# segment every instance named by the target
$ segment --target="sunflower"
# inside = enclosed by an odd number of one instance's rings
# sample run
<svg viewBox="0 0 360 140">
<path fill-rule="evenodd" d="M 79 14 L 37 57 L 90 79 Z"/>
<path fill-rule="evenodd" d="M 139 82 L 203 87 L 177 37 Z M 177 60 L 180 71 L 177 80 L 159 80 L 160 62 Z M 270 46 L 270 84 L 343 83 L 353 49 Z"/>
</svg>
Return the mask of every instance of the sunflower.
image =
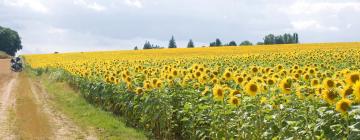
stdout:
<svg viewBox="0 0 360 140">
<path fill-rule="evenodd" d="M 228 99 L 228 103 L 234 106 L 238 106 L 240 103 L 240 101 L 237 97 L 233 96 Z"/>
<path fill-rule="evenodd" d="M 268 85 L 272 85 L 275 84 L 275 80 L 271 78 L 266 81 L 266 82 Z"/>
<path fill-rule="evenodd" d="M 311 68 L 308 70 L 309 74 L 313 75 L 313 73 L 314 75 L 316 71 L 314 70 L 316 69 Z"/>
<path fill-rule="evenodd" d="M 244 78 L 240 76 L 236 76 L 238 77 L 235 77 L 234 81 L 239 85 L 241 85 L 243 83 L 244 79 Z"/>
<path fill-rule="evenodd" d="M 218 86 L 218 85 L 214 87 L 213 90 L 214 99 L 218 101 L 222 101 L 224 97 L 224 91 L 221 86 Z"/>
<path fill-rule="evenodd" d="M 151 88 L 151 84 L 149 82 L 145 82 L 143 88 L 146 90 L 150 90 Z"/>
<path fill-rule="evenodd" d="M 251 96 L 255 96 L 256 94 L 260 89 L 258 85 L 254 82 L 250 82 L 246 84 L 245 87 L 247 93 Z"/>
<path fill-rule="evenodd" d="M 311 82 L 311 86 L 317 86 L 319 84 L 319 80 L 317 79 L 312 79 Z"/>
<path fill-rule="evenodd" d="M 322 95 L 323 99 L 330 104 L 331 104 L 335 103 L 335 99 L 339 96 L 338 95 L 335 90 L 328 89 L 324 89 L 326 90 L 323 90 Z"/>
<path fill-rule="evenodd" d="M 286 78 L 282 80 L 279 85 L 281 90 L 285 93 L 290 93 L 291 91 L 291 79 L 290 78 Z"/>
<path fill-rule="evenodd" d="M 231 96 L 235 96 L 240 94 L 240 91 L 238 90 L 231 90 L 230 95 Z"/>
<path fill-rule="evenodd" d="M 162 84 L 163 85 L 161 81 L 159 81 L 157 82 L 155 87 L 158 88 L 162 88 Z"/>
<path fill-rule="evenodd" d="M 226 80 L 230 80 L 232 77 L 232 75 L 230 71 L 225 71 L 227 72 L 224 72 L 223 76 Z"/>
<path fill-rule="evenodd" d="M 251 72 L 256 73 L 260 70 L 255 66 L 254 65 L 251 69 Z"/>
<path fill-rule="evenodd" d="M 131 79 L 132 80 L 130 77 L 126 77 L 126 81 L 127 83 L 131 83 Z"/>
<path fill-rule="evenodd" d="M 353 92 L 355 96 L 355 100 L 356 102 L 360 102 L 360 81 L 356 82 L 353 88 L 355 90 Z"/>
<path fill-rule="evenodd" d="M 352 102 L 348 99 L 344 98 L 340 100 L 336 103 L 336 111 L 340 112 L 344 114 L 348 112 L 347 111 L 350 109 Z"/>
<path fill-rule="evenodd" d="M 310 79 L 310 75 L 309 74 L 305 74 L 304 77 L 305 80 L 309 80 Z"/>
<path fill-rule="evenodd" d="M 199 71 L 197 71 L 196 73 L 195 71 L 195 76 L 198 78 L 203 74 Z"/>
<path fill-rule="evenodd" d="M 219 79 L 215 78 L 214 78 L 211 80 L 212 84 L 218 84 L 219 83 Z"/>
<path fill-rule="evenodd" d="M 156 87 L 157 82 L 158 84 L 158 79 L 155 78 L 151 80 L 152 86 L 155 87 Z"/>
<path fill-rule="evenodd" d="M 354 72 L 349 74 L 348 75 L 346 79 L 347 84 L 352 85 L 356 83 L 358 80 L 359 82 L 360 77 L 360 73 L 358 72 Z"/>
<path fill-rule="evenodd" d="M 135 91 L 137 93 L 135 94 L 140 94 L 144 92 L 144 89 L 140 87 L 137 87 Z"/>
<path fill-rule="evenodd" d="M 352 86 L 349 85 L 345 87 L 341 92 L 341 96 L 344 98 L 352 94 L 353 94 L 354 88 L 353 90 Z"/>
<path fill-rule="evenodd" d="M 323 87 L 327 89 L 331 89 L 335 87 L 336 86 L 335 83 L 336 85 L 335 81 L 329 78 L 326 78 L 323 82 Z"/>
</svg>

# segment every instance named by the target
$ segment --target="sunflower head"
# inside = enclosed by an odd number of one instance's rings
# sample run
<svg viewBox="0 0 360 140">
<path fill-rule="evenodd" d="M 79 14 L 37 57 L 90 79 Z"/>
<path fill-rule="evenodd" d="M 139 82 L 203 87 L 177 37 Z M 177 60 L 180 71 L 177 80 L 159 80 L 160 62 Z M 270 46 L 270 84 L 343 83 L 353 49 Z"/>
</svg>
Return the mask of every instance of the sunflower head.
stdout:
<svg viewBox="0 0 360 140">
<path fill-rule="evenodd" d="M 244 78 L 240 76 L 236 76 L 238 77 L 235 77 L 234 81 L 239 85 L 241 85 L 243 83 L 244 79 Z"/>
<path fill-rule="evenodd" d="M 317 79 L 312 79 L 311 82 L 311 86 L 317 86 L 319 84 L 319 80 Z"/>
<path fill-rule="evenodd" d="M 336 111 L 340 112 L 344 114 L 347 113 L 347 112 L 351 107 L 352 102 L 348 99 L 344 98 L 340 100 L 336 103 Z"/>
<path fill-rule="evenodd" d="M 290 93 L 291 91 L 291 87 L 292 89 L 291 85 L 292 81 L 291 78 L 286 78 L 282 80 L 281 81 L 279 85 L 280 89 L 285 93 Z"/>
<path fill-rule="evenodd" d="M 144 91 L 144 89 L 140 87 L 137 87 L 135 91 L 137 95 L 138 94 L 142 94 Z"/>
<path fill-rule="evenodd" d="M 351 85 L 355 84 L 356 82 L 360 80 L 360 73 L 358 72 L 354 72 L 349 74 L 348 75 L 346 79 L 346 83 L 350 84 Z"/>
<path fill-rule="evenodd" d="M 266 83 L 271 86 L 272 85 L 276 84 L 275 83 L 275 79 L 271 78 L 270 78 L 268 79 L 267 79 Z"/>
<path fill-rule="evenodd" d="M 239 106 L 240 105 L 240 101 L 237 97 L 233 96 L 234 97 L 230 97 L 228 101 L 228 103 L 234 106 Z"/>
<path fill-rule="evenodd" d="M 254 82 L 248 82 L 245 86 L 246 92 L 251 96 L 255 96 L 257 92 L 261 91 L 260 90 L 259 86 Z"/>
<path fill-rule="evenodd" d="M 333 79 L 327 78 L 325 79 L 324 79 L 323 83 L 323 87 L 327 89 L 331 89 L 335 87 L 336 85 L 335 81 Z"/>
<path fill-rule="evenodd" d="M 152 87 L 150 83 L 149 82 L 145 82 L 143 88 L 146 90 L 150 90 Z"/>
<path fill-rule="evenodd" d="M 338 93 L 334 90 L 330 89 L 326 89 L 322 91 L 322 96 L 324 100 L 330 104 L 336 103 L 335 102 L 336 98 L 338 97 Z"/>
<path fill-rule="evenodd" d="M 230 95 L 231 96 L 235 96 L 240 95 L 240 91 L 238 90 L 231 90 Z"/>
<path fill-rule="evenodd" d="M 224 91 L 222 87 L 218 85 L 216 85 L 213 89 L 213 95 L 215 100 L 218 101 L 222 101 L 224 97 Z"/>
<path fill-rule="evenodd" d="M 344 98 L 348 96 L 353 94 L 354 88 L 353 90 L 352 86 L 349 86 L 349 85 L 345 87 L 341 92 L 341 96 Z"/>
<path fill-rule="evenodd" d="M 357 81 L 353 87 L 353 91 L 354 89 L 353 93 L 355 96 L 355 100 L 356 102 L 360 102 L 360 81 L 358 81 L 358 83 Z"/>
<path fill-rule="evenodd" d="M 226 71 L 226 73 L 225 71 L 223 76 L 226 80 L 230 80 L 232 77 L 232 75 L 230 71 Z"/>
</svg>

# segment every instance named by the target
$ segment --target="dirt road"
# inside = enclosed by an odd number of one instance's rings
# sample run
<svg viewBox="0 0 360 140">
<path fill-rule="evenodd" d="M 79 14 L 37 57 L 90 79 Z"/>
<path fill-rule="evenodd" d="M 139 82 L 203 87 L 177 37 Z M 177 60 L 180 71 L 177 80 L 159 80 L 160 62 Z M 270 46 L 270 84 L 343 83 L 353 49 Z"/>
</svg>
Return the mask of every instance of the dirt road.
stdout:
<svg viewBox="0 0 360 140">
<path fill-rule="evenodd" d="M 52 106 L 52 97 L 44 91 L 39 81 L 33 81 L 27 77 L 25 73 L 18 73 L 12 72 L 9 68 L 9 60 L 0 59 L 0 139 L 62 139 L 96 139 L 96 137 L 88 131 L 83 129 L 78 126 L 69 118 Z"/>
</svg>

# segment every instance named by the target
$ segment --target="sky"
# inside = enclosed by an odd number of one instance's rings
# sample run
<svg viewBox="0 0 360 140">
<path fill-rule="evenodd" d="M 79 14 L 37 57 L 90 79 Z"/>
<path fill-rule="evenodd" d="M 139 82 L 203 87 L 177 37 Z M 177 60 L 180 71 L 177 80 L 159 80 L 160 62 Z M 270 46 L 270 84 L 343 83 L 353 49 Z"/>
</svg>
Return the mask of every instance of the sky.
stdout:
<svg viewBox="0 0 360 140">
<path fill-rule="evenodd" d="M 264 36 L 269 33 L 280 34 L 297 32 L 301 43 L 324 42 L 347 42 L 360 41 L 360 0 L 0 0 L 0 26 L 8 27 L 17 31 L 22 39 L 23 49 L 20 54 L 63 52 L 108 50 L 129 50 L 137 46 L 141 48 L 146 41 L 166 47 L 171 36 L 175 37 L 178 47 L 185 47 L 189 39 L 193 39 L 196 46 L 207 45 L 218 37 L 225 43 L 233 40 L 237 42 L 248 40 L 255 43 L 261 41 Z"/>
</svg>

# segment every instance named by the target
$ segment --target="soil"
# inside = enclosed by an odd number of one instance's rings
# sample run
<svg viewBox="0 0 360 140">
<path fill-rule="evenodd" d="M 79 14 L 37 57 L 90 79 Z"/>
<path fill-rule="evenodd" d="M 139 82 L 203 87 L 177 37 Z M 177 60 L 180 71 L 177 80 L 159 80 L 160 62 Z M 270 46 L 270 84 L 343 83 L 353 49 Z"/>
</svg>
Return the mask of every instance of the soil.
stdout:
<svg viewBox="0 0 360 140">
<path fill-rule="evenodd" d="M 76 125 L 74 122 L 60 111 L 55 108 L 53 104 L 53 99 L 51 95 L 47 94 L 41 85 L 40 81 L 33 81 L 24 73 L 16 73 L 11 71 L 9 67 L 10 60 L 6 59 L 0 59 L 0 138 L 3 139 L 59 139 L 98 139 L 89 130 L 85 130 Z"/>
</svg>

